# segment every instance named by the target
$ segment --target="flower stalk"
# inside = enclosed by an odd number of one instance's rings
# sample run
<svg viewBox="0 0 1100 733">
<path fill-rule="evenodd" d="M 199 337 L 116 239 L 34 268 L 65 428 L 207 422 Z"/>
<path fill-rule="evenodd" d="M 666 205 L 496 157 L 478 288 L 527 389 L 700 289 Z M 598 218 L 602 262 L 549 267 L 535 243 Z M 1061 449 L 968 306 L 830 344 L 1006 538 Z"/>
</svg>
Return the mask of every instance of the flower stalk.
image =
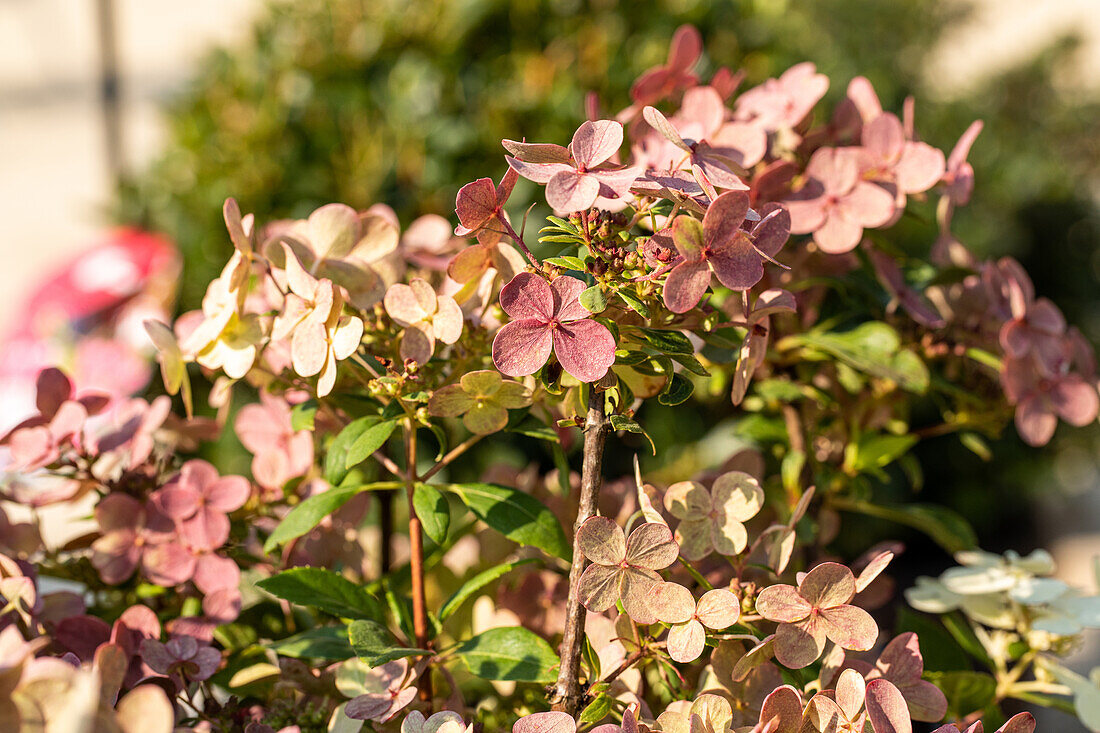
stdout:
<svg viewBox="0 0 1100 733">
<path fill-rule="evenodd" d="M 574 530 L 573 555 L 569 578 L 569 596 L 567 601 L 564 634 L 561 649 L 561 662 L 558 678 L 551 695 L 552 708 L 575 717 L 583 708 L 585 692 L 580 683 L 580 668 L 586 611 L 580 600 L 578 590 L 581 576 L 587 564 L 577 538 L 578 530 L 585 521 L 596 514 L 599 492 L 602 482 L 603 455 L 610 426 L 604 407 L 604 394 L 590 383 L 587 414 L 585 422 L 581 484 Z"/>
</svg>

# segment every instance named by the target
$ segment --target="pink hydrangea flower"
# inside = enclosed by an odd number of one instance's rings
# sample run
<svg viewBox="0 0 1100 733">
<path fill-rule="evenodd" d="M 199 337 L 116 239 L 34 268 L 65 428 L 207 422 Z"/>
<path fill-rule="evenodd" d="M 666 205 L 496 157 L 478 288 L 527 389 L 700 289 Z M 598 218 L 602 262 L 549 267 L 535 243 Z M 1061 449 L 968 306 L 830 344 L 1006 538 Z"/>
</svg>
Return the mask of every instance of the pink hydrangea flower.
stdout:
<svg viewBox="0 0 1100 733">
<path fill-rule="evenodd" d="M 546 200 L 557 212 L 570 213 L 591 208 L 599 198 L 615 199 L 624 196 L 641 171 L 637 166 L 624 167 L 607 162 L 619 152 L 623 142 L 623 129 L 620 123 L 608 120 L 583 122 L 575 133 L 568 148 L 551 144 L 531 144 L 505 140 L 504 145 L 515 157 L 505 156 L 509 166 L 521 176 L 537 183 L 546 184 Z"/>
<path fill-rule="evenodd" d="M 643 523 L 632 531 L 629 538 L 613 520 L 602 516 L 594 516 L 585 521 L 578 531 L 577 538 L 581 551 L 591 563 L 582 574 L 578 589 L 581 603 L 590 611 L 597 613 L 607 610 L 621 599 L 628 616 L 640 623 L 652 623 L 657 619 L 648 601 L 649 593 L 662 581 L 657 572 L 674 563 L 679 555 L 679 549 L 667 524 Z"/>
<path fill-rule="evenodd" d="M 159 511 L 154 502 L 144 506 L 137 500 L 125 494 L 115 493 L 106 497 L 96 506 L 95 517 L 102 535 L 92 545 L 91 563 L 99 572 L 102 579 L 109 584 L 119 584 L 129 578 L 140 564 L 144 575 L 161 585 L 170 586 L 186 581 L 191 575 L 180 571 L 188 555 L 187 549 L 173 540 L 174 533 L 171 521 Z"/>
<path fill-rule="evenodd" d="M 797 587 L 781 584 L 766 587 L 757 597 L 756 609 L 765 619 L 779 623 L 775 639 L 775 656 L 780 663 L 792 669 L 801 669 L 821 657 L 827 639 L 846 649 L 864 651 L 871 648 L 878 636 L 878 628 L 874 620 L 865 610 L 849 604 L 857 592 L 856 578 L 848 568 L 836 563 L 822 563 L 811 570 L 802 578 Z"/>
<path fill-rule="evenodd" d="M 281 489 L 288 480 L 303 475 L 313 465 L 314 449 L 312 433 L 307 430 L 293 431 L 290 407 L 286 400 L 261 390 L 259 403 L 248 404 L 241 408 L 235 422 L 236 434 L 246 449 L 253 453 L 251 468 L 256 482 L 266 489 Z"/>
<path fill-rule="evenodd" d="M 415 699 L 418 689 L 410 684 L 408 661 L 400 658 L 369 670 L 361 681 L 365 692 L 355 697 L 347 703 L 345 710 L 348 717 L 357 720 L 371 720 L 383 723 L 390 719 Z"/>
<path fill-rule="evenodd" d="M 87 419 L 102 412 L 109 404 L 109 396 L 96 392 L 86 393 L 77 399 L 72 381 L 59 369 L 51 367 L 40 371 L 36 380 L 36 400 L 37 414 L 21 422 L 5 435 L 0 442 L 9 446 L 14 470 L 31 471 L 56 462 L 66 447 L 82 449 L 86 442 L 84 429 Z"/>
<path fill-rule="evenodd" d="M 894 197 L 888 190 L 860 178 L 859 163 L 859 150 L 854 148 L 821 148 L 814 153 L 806 169 L 808 180 L 803 188 L 784 202 L 790 213 L 792 234 L 813 234 L 813 240 L 827 253 L 838 254 L 850 251 L 858 245 L 864 229 L 883 226 L 893 217 L 895 210 Z"/>
<path fill-rule="evenodd" d="M 1009 355 L 1004 358 L 1001 378 L 1007 400 L 1016 407 L 1015 422 L 1018 433 L 1031 446 L 1045 445 L 1052 438 L 1059 418 L 1072 425 L 1083 426 L 1095 420 L 1100 412 L 1100 399 L 1094 379 L 1087 379 L 1072 369 L 1075 363 L 1091 359 L 1091 353 L 1084 353 L 1090 348 L 1078 342 L 1078 338 L 1066 338 L 1063 344 L 1064 356 L 1054 367 L 1043 365 L 1035 358 L 1015 358 Z"/>
<path fill-rule="evenodd" d="M 583 281 L 567 276 L 556 277 L 550 284 L 542 277 L 529 273 L 520 273 L 500 291 L 500 305 L 513 320 L 502 327 L 495 337 L 492 349 L 493 361 L 499 371 L 508 376 L 517 377 L 532 374 L 542 367 L 553 351 L 564 370 L 581 382 L 594 382 L 603 377 L 614 362 L 615 339 L 605 326 L 587 317 L 590 313 L 579 303 L 579 297 L 586 287 Z"/>
<path fill-rule="evenodd" d="M 964 205 L 968 202 L 973 189 L 974 181 L 974 173 L 973 168 L 967 159 L 972 146 L 983 127 L 983 121 L 977 120 L 970 125 L 960 138 L 948 156 L 943 181 L 948 197 L 953 204 Z"/>
<path fill-rule="evenodd" d="M 399 283 L 392 285 L 385 294 L 384 303 L 386 311 L 394 321 L 405 328 L 400 347 L 400 354 L 403 359 L 410 359 L 420 364 L 425 364 L 431 359 L 437 340 L 447 344 L 454 344 L 461 336 L 464 318 L 461 309 L 452 296 L 438 295 L 428 282 L 419 278 L 413 278 L 409 284 Z"/>
<path fill-rule="evenodd" d="M 731 191 L 722 194 L 711 204 L 702 222 L 687 215 L 676 217 L 672 229 L 672 241 L 683 260 L 669 272 L 664 289 L 664 301 L 672 312 L 683 313 L 696 305 L 709 285 L 712 271 L 722 285 L 734 290 L 748 290 L 763 278 L 765 261 L 771 261 L 787 239 L 789 219 L 781 209 L 773 216 L 761 222 L 750 232 L 743 229 L 742 225 L 749 210 L 749 196 L 745 192 Z"/>
<path fill-rule="evenodd" d="M 179 472 L 155 493 L 157 503 L 164 513 L 177 524 L 181 538 L 192 548 L 210 550 L 221 547 L 228 540 L 230 529 L 229 513 L 238 509 L 246 502 L 251 492 L 251 486 L 247 480 L 239 476 L 219 476 L 217 469 L 206 461 L 195 459 L 184 463 Z"/>
<path fill-rule="evenodd" d="M 932 187 L 942 178 L 946 166 L 943 152 L 926 143 L 908 139 L 900 120 L 892 113 L 883 113 L 862 128 L 860 168 L 863 178 L 880 181 L 894 185 L 896 189 L 896 207 L 904 208 L 906 195 L 924 192 Z"/>
<path fill-rule="evenodd" d="M 639 105 L 653 104 L 672 95 L 678 90 L 692 86 L 698 81 L 692 70 L 702 54 L 702 39 L 697 29 L 689 24 L 678 27 L 671 40 L 667 62 L 663 65 L 649 69 L 636 80 L 631 89 L 631 98 Z"/>
<path fill-rule="evenodd" d="M 777 79 L 771 79 L 741 95 L 736 101 L 734 115 L 735 119 L 751 121 L 769 132 L 793 128 L 803 120 L 827 91 L 829 83 L 825 75 L 817 73 L 814 64 L 805 62 L 791 67 Z"/>
</svg>

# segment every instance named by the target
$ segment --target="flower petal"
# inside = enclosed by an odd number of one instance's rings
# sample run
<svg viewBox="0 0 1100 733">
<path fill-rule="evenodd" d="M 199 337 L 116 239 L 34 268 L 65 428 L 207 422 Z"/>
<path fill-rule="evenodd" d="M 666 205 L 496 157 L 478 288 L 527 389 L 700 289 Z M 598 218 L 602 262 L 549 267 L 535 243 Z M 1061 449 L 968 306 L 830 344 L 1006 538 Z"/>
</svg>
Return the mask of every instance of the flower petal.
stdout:
<svg viewBox="0 0 1100 733">
<path fill-rule="evenodd" d="M 657 619 L 665 623 L 678 624 L 683 623 L 692 618 L 696 608 L 696 602 L 690 591 L 680 584 L 671 582 L 664 582 L 656 585 L 650 593 L 649 604 Z"/>
<path fill-rule="evenodd" d="M 706 517 L 712 511 L 712 502 L 710 493 L 699 483 L 692 481 L 682 481 L 672 484 L 666 491 L 664 497 L 664 505 L 667 511 L 675 517 L 681 519 Z"/>
<path fill-rule="evenodd" d="M 705 630 L 702 624 L 694 619 L 690 619 L 686 622 L 675 624 L 670 628 L 667 638 L 667 648 L 670 656 L 675 662 L 688 663 L 694 661 L 702 654 L 705 647 Z"/>
<path fill-rule="evenodd" d="M 564 213 L 571 213 L 591 208 L 600 192 L 600 184 L 597 178 L 572 170 L 558 172 L 549 180 L 546 186 L 546 199 L 549 205 L 556 211 Z"/>
<path fill-rule="evenodd" d="M 591 562 L 610 566 L 620 564 L 627 556 L 627 541 L 623 531 L 610 517 L 596 516 L 586 520 L 577 531 L 577 541 L 579 549 Z"/>
<path fill-rule="evenodd" d="M 581 124 L 573 136 L 569 149 L 578 166 L 589 168 L 604 162 L 616 154 L 623 143 L 623 126 L 616 121 L 606 120 L 588 121 Z"/>
<path fill-rule="evenodd" d="M 705 261 L 700 259 L 682 261 L 669 272 L 663 290 L 663 298 L 667 307 L 674 313 L 685 313 L 697 304 L 705 292 L 711 278 L 711 272 Z"/>
<path fill-rule="evenodd" d="M 856 595 L 855 579 L 850 569 L 837 563 L 828 562 L 817 565 L 807 573 L 798 586 L 799 593 L 807 602 L 818 608 L 827 608 L 847 603 Z"/>
<path fill-rule="evenodd" d="M 770 621 L 789 623 L 799 621 L 809 616 L 812 611 L 812 607 L 808 601 L 801 596 L 795 587 L 783 584 L 777 584 L 763 589 L 756 599 L 755 606 L 757 612 Z"/>
<path fill-rule="evenodd" d="M 508 376 L 517 377 L 535 373 L 545 364 L 554 347 L 554 338 L 552 330 L 547 327 L 544 322 L 532 319 L 508 322 L 497 333 L 493 342 L 492 353 L 494 364 L 500 372 Z"/>
<path fill-rule="evenodd" d="M 740 602 L 737 596 L 727 589 L 717 588 L 707 592 L 699 599 L 695 615 L 702 624 L 713 630 L 720 630 L 728 628 L 737 622 L 740 616 Z"/>
<path fill-rule="evenodd" d="M 782 623 L 777 628 L 774 648 L 776 659 L 782 664 L 791 669 L 800 669 L 811 664 L 820 657 L 825 647 L 826 637 L 824 629 L 815 617 L 811 616 L 798 623 Z"/>
<path fill-rule="evenodd" d="M 549 283 L 543 277 L 527 272 L 518 273 L 507 285 L 501 289 L 499 301 L 502 308 L 512 319 L 533 319 L 547 324 L 555 313 L 555 303 L 554 294 Z"/>
<path fill-rule="evenodd" d="M 878 636 L 878 628 L 873 618 L 863 609 L 850 605 L 841 605 L 833 607 L 821 609 L 819 618 L 828 638 L 843 648 L 856 651 L 865 651 L 872 648 Z"/>
<path fill-rule="evenodd" d="M 620 597 L 621 573 L 620 568 L 597 564 L 591 564 L 583 572 L 577 588 L 579 602 L 589 611 L 596 613 L 602 612 L 612 607 Z"/>
<path fill-rule="evenodd" d="M 885 679 L 877 679 L 868 683 L 866 687 L 866 700 L 867 712 L 875 733 L 912 733 L 912 726 L 909 712 L 904 699 L 899 689 Z"/>
<path fill-rule="evenodd" d="M 642 524 L 632 531 L 626 543 L 625 559 L 629 565 L 653 570 L 659 570 L 667 567 L 675 562 L 679 554 L 679 549 L 673 538 L 671 531 L 666 525 L 646 522 Z"/>
<path fill-rule="evenodd" d="M 581 382 L 595 382 L 602 378 L 615 361 L 615 339 L 606 326 L 592 319 L 585 319 L 562 324 L 550 332 L 552 336 L 553 350 L 564 370 Z M 521 376 L 513 373 L 508 376 Z"/>
</svg>

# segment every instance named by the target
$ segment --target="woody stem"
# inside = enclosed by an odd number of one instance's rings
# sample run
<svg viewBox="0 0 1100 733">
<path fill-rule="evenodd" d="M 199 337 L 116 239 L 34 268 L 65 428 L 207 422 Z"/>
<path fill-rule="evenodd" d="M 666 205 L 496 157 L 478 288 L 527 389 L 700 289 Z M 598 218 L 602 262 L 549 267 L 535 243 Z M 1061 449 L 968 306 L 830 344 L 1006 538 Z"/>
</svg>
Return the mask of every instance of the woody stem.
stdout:
<svg viewBox="0 0 1100 733">
<path fill-rule="evenodd" d="M 580 683 L 580 667 L 586 610 L 580 603 L 578 588 L 586 563 L 577 539 L 577 531 L 586 520 L 596 514 L 599 490 L 602 482 L 602 466 L 604 450 L 610 427 L 604 408 L 604 396 L 590 383 L 587 415 L 585 423 L 581 485 L 574 531 L 573 554 L 569 578 L 569 593 L 558 678 L 551 695 L 552 708 L 576 717 L 582 709 L 585 695 Z"/>
<path fill-rule="evenodd" d="M 424 583 L 424 553 L 421 521 L 416 514 L 414 504 L 414 493 L 417 480 L 416 471 L 416 425 L 411 417 L 406 419 L 405 439 L 406 443 L 406 495 L 408 504 L 409 524 L 411 590 L 413 605 L 413 628 L 416 648 L 428 649 L 429 636 Z M 422 701 L 430 701 L 432 697 L 431 682 L 431 670 L 429 666 L 424 672 L 419 682 L 419 696 Z"/>
</svg>

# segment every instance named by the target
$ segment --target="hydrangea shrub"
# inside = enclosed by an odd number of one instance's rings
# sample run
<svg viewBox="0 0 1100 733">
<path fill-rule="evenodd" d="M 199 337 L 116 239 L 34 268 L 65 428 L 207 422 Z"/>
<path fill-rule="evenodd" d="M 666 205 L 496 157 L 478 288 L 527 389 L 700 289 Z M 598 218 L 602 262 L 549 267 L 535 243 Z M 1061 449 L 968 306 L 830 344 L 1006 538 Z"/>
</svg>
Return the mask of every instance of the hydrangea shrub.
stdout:
<svg viewBox="0 0 1100 733">
<path fill-rule="evenodd" d="M 975 180 L 965 158 L 981 127 L 975 124 L 948 154 L 918 139 L 911 100 L 900 117 L 883 110 L 868 80 L 856 78 L 831 114 L 818 109 L 830 81 L 806 63 L 742 92 L 740 74 L 723 69 L 707 82 L 694 74 L 702 43 L 690 26 L 675 32 L 667 62 L 640 77 L 625 111 L 580 122 L 568 145 L 505 139 L 501 183 L 482 177 L 456 192 L 456 226 L 431 217 L 402 230 L 391 209 L 325 205 L 304 220 L 263 222 L 228 200 L 222 212 L 234 252 L 197 310 L 170 324 L 147 321 L 169 394 L 178 395 L 185 417 L 172 413 L 170 397 L 122 401 L 81 393 L 55 368 L 39 374 L 36 412 L 2 438 L 9 460 L 3 498 L 24 506 L 27 522 L 0 515 L 0 721 L 6 731 L 438 731 L 742 733 L 905 733 L 923 722 L 950 731 L 1032 732 L 1036 721 L 1018 703 L 1072 710 L 1091 730 L 1100 730 L 1100 688 L 1062 663 L 1085 629 L 1100 628 L 1100 597 L 1058 581 L 1047 553 L 995 555 L 979 551 L 964 519 L 937 506 L 876 500 L 877 485 L 920 474 L 909 451 L 922 438 L 955 434 L 976 451 L 1011 424 L 1033 446 L 1049 442 L 1060 421 L 1079 426 L 1095 420 L 1100 406 L 1092 349 L 1014 261 L 978 262 L 951 233 L 952 212 L 970 198 Z M 954 555 L 960 564 L 899 593 L 886 571 L 904 548 L 897 542 L 845 559 L 830 549 L 851 513 L 917 527 Z M 652 404 L 684 410 L 721 401 L 734 421 L 710 427 L 723 452 L 693 462 L 636 457 L 634 475 L 607 476 L 611 451 L 646 452 Z M 91 528 L 61 544 L 42 539 L 40 508 L 58 504 L 91 507 Z M 554 214 L 535 236 L 507 202 L 519 177 L 543 186 Z M 229 432 L 253 455 L 249 478 L 195 456 Z M 889 234 L 900 222 L 926 230 L 926 251 L 901 251 Z M 920 629 L 889 630 L 891 600 L 915 608 Z M 212 418 L 194 416 L 192 378 L 210 379 Z"/>
</svg>

